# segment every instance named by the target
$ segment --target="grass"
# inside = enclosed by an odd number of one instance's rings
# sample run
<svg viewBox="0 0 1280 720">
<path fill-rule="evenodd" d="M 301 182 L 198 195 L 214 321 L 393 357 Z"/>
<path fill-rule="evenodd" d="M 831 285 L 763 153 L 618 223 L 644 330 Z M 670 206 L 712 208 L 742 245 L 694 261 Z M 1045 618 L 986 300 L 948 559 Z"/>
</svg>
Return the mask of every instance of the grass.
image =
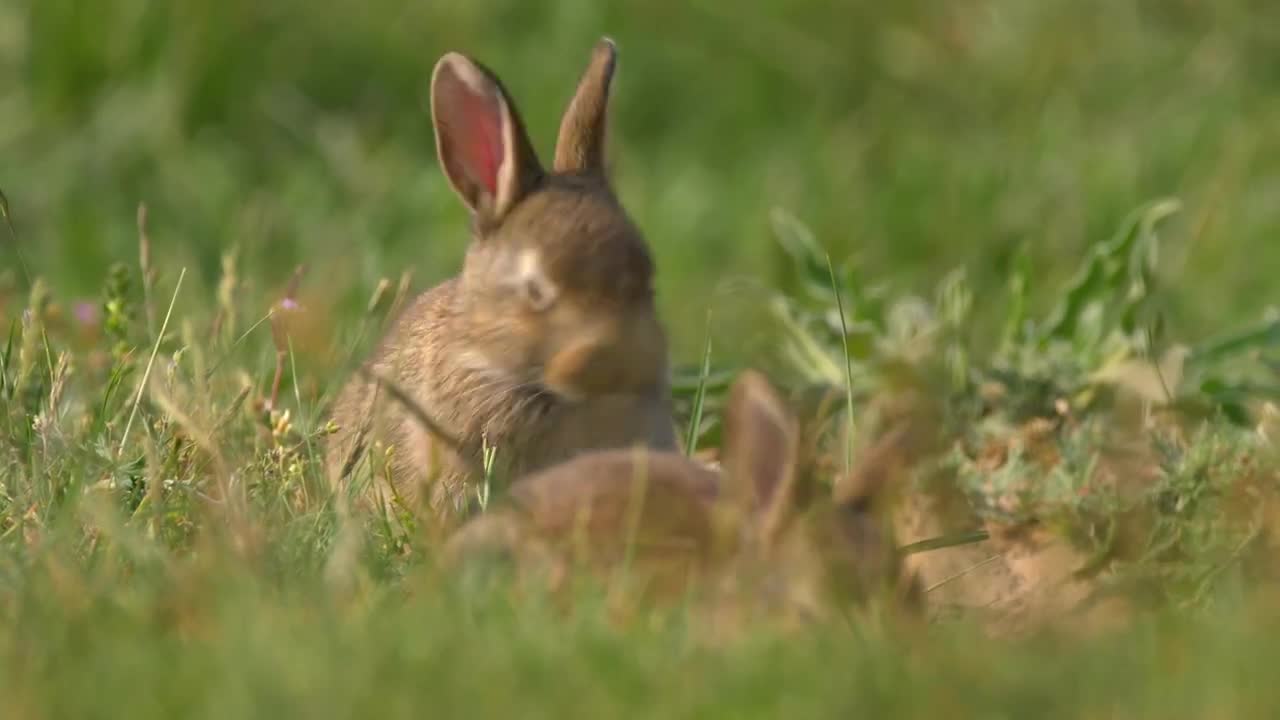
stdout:
<svg viewBox="0 0 1280 720">
<path fill-rule="evenodd" d="M 1269 706 L 1261 671 L 1272 657 L 1274 613 L 1262 588 L 1275 570 L 1268 553 L 1280 489 L 1272 462 L 1276 412 L 1249 378 L 1268 375 L 1280 343 L 1273 322 L 1191 348 L 1183 371 L 1162 379 L 1163 398 L 1147 397 L 1151 328 L 1135 323 L 1149 299 L 1132 286 L 1149 267 L 1143 244 L 1155 242 L 1159 204 L 1131 216 L 1114 238 L 1096 245 L 1058 304 L 1042 317 L 1026 315 L 1000 347 L 986 354 L 971 345 L 963 280 L 950 278 L 932 302 L 909 296 L 869 299 L 845 269 L 798 261 L 816 299 L 776 298 L 786 339 L 777 345 L 777 375 L 798 391 L 835 366 L 835 382 L 817 381 L 849 398 L 859 430 L 877 423 L 876 399 L 893 387 L 930 387 L 954 448 L 915 473 L 919 492 L 962 495 L 966 530 L 915 546 L 926 554 L 950 544 L 975 542 L 974 522 L 1003 528 L 1034 518 L 1087 554 L 1094 574 L 1142 601 L 1124 634 L 1078 637 L 1051 631 L 1014 640 L 992 639 L 967 620 L 937 622 L 921 632 L 870 621 L 784 634 L 763 626 L 727 645 L 710 643 L 681 611 L 652 611 L 624 629 L 611 624 L 606 608 L 588 601 L 568 617 L 498 591 L 445 581 L 432 571 L 430 542 L 370 518 L 361 526 L 363 554 L 334 569 L 336 524 L 316 451 L 326 433 L 320 394 L 304 396 L 294 363 L 276 364 L 273 338 L 212 340 L 188 318 L 165 315 L 149 353 L 123 338 L 146 338 L 142 294 L 122 268 L 110 273 L 103 304 L 119 321 L 85 329 L 59 320 L 64 312 L 38 281 L 0 360 L 6 411 L 4 494 L 0 497 L 0 644 L 9 712 L 15 717 L 205 714 L 331 716 L 419 714 L 423 709 L 473 716 L 505 714 L 715 716 L 828 715 L 859 710 L 913 717 L 956 711 L 1072 717 L 1108 711 L 1134 717 L 1252 715 Z M 1178 420 L 1143 426 L 1145 477 L 1108 477 L 1096 470 L 1117 437 L 1134 432 L 1127 412 L 1135 399 L 1147 414 L 1177 411 Z M 685 421 L 714 416 L 725 385 L 703 357 L 686 387 Z M 1044 466 L 1020 433 L 1029 423 L 1068 415 L 1050 434 L 1055 459 Z M 998 468 L 983 462 L 990 443 L 1007 446 Z M 295 390 L 292 408 L 275 375 L 279 366 Z M 181 272 L 171 286 L 158 282 L 157 297 L 180 295 Z M 701 424 L 700 442 L 715 442 L 715 422 Z M 1099 372 L 1127 360 L 1132 374 Z M 832 452 L 832 466 L 842 464 L 843 444 Z"/>
<path fill-rule="evenodd" d="M 816 717 L 861 713 L 907 717 L 1263 717 L 1279 702 L 1267 673 L 1280 658 L 1273 586 L 1280 491 L 1280 324 L 1274 287 L 1277 169 L 1274 8 L 1253 3 L 984 2 L 965 6 L 771 3 L 731 14 L 708 3 L 524 4 L 504 0 L 406 7 L 384 0 L 317 13 L 311 5 L 103 0 L 91 22 L 75 2 L 0 3 L 0 206 L 7 226 L 0 272 L 0 683 L 5 717 L 503 716 Z M 427 539 L 368 517 L 345 539 L 319 462 L 331 395 L 409 292 L 450 273 L 460 259 L 466 220 L 436 168 L 420 92 L 432 60 L 447 48 L 470 49 L 502 74 L 544 145 L 593 39 L 611 33 L 623 51 L 613 141 L 620 192 L 655 247 L 663 309 L 675 341 L 677 407 L 688 449 L 716 446 L 723 393 L 738 367 L 764 367 L 805 414 L 828 413 L 826 459 L 833 474 L 905 398 L 936 421 L 937 442 L 902 489 L 938 509 L 913 558 L 962 558 L 932 575 L 938 604 L 990 592 L 987 557 L 1026 557 L 1021 532 L 1050 538 L 1074 559 L 1072 583 L 1125 599 L 1134 610 L 1121 630 L 1092 635 L 1065 623 L 1010 637 L 987 635 L 987 614 L 967 611 L 920 628 L 867 619 L 785 633 L 766 625 L 717 644 L 682 610 L 641 612 L 623 629 L 591 594 L 569 617 L 495 589 L 442 580 Z M 995 627 L 1011 606 L 994 593 Z"/>
</svg>

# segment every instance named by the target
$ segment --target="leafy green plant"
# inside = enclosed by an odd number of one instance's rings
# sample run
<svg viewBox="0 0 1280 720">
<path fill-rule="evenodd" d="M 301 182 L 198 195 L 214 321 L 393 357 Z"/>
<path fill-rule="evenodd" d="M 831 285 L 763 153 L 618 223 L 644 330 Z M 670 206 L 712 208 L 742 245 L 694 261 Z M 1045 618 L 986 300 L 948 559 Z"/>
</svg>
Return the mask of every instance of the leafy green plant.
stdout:
<svg viewBox="0 0 1280 720">
<path fill-rule="evenodd" d="M 1280 347 L 1276 319 L 1197 344 L 1180 344 L 1164 336 L 1157 290 L 1158 226 L 1178 208 L 1174 201 L 1156 201 L 1129 214 L 1113 237 L 1096 244 L 1048 312 L 1037 315 L 1028 309 L 1026 270 L 1013 273 L 999 342 L 982 344 L 973 325 L 974 297 L 961 270 L 947 274 L 931 300 L 913 296 L 891 297 L 883 288 L 869 289 L 850 265 L 823 271 L 823 249 L 795 218 L 779 213 L 774 226 L 805 291 L 795 298 L 776 297 L 773 305 L 784 339 L 780 352 L 799 378 L 849 389 L 863 409 L 905 374 L 938 404 L 949 421 L 944 433 L 956 441 L 935 466 L 951 489 L 965 496 L 973 522 L 1044 523 L 1133 578 L 1154 582 L 1159 594 L 1183 602 L 1207 597 L 1209 581 L 1262 532 L 1255 514 L 1224 511 L 1223 500 L 1248 487 L 1268 498 L 1280 497 L 1280 478 L 1264 469 L 1245 472 L 1242 463 L 1264 461 L 1269 446 L 1253 432 L 1279 375 L 1267 358 Z"/>
</svg>

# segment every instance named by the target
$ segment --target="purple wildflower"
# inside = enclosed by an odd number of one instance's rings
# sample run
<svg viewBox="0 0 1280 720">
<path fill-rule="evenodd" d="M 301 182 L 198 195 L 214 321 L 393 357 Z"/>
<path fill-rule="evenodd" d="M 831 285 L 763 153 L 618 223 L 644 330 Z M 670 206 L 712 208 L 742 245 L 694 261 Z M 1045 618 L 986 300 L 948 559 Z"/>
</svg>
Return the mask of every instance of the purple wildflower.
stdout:
<svg viewBox="0 0 1280 720">
<path fill-rule="evenodd" d="M 74 316 L 79 323 L 86 326 L 92 326 L 97 324 L 99 320 L 99 308 L 95 303 L 81 301 L 75 304 L 73 311 Z"/>
</svg>

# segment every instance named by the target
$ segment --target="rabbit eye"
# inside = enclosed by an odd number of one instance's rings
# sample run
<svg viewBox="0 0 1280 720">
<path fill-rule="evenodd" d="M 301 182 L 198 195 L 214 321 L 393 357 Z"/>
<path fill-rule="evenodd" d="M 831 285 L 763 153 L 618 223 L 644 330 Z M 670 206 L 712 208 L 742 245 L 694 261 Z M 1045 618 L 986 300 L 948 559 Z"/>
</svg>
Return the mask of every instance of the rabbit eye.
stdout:
<svg viewBox="0 0 1280 720">
<path fill-rule="evenodd" d="M 556 286 L 541 270 L 538 254 L 532 250 L 524 250 L 517 258 L 516 272 L 514 278 L 517 291 L 527 306 L 535 312 L 544 311 L 553 305 L 558 294 Z"/>
<path fill-rule="evenodd" d="M 539 275 L 533 275 L 523 278 L 520 284 L 521 293 L 525 302 L 531 310 L 542 312 L 546 310 L 553 305 L 556 298 L 556 291 L 549 281 Z"/>
</svg>

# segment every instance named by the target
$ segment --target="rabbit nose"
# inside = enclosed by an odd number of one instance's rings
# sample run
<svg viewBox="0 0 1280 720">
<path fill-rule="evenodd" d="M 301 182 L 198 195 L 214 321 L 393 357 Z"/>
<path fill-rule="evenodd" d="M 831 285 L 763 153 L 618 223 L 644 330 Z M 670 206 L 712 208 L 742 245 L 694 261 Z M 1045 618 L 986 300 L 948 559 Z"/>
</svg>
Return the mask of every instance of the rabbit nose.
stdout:
<svg viewBox="0 0 1280 720">
<path fill-rule="evenodd" d="M 585 396 L 604 393 L 625 388 L 626 380 L 607 343 L 593 341 L 574 344 L 554 354 L 545 367 L 543 380 L 545 385 L 558 394 L 570 399 L 580 399 Z"/>
</svg>

